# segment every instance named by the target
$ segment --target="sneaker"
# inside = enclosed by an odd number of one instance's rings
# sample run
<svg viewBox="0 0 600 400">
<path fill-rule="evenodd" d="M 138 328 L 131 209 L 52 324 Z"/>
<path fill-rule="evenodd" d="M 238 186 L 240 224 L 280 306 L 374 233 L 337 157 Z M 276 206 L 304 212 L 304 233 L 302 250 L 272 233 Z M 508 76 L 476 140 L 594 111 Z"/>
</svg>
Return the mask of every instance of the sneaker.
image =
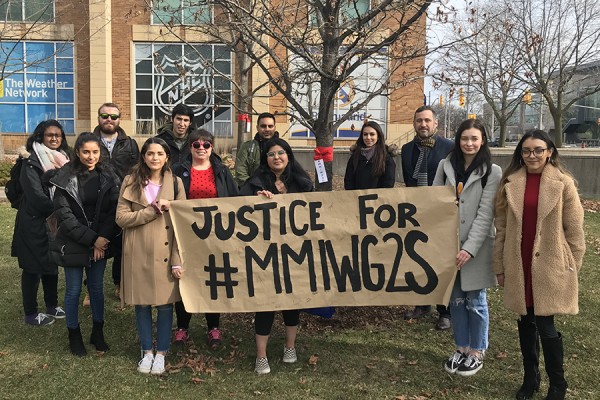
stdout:
<svg viewBox="0 0 600 400">
<path fill-rule="evenodd" d="M 467 358 L 467 356 L 463 353 L 457 350 L 456 350 L 450 358 L 444 362 L 444 368 L 447 372 L 452 374 L 456 372 L 460 366 L 464 363 Z"/>
<path fill-rule="evenodd" d="M 86 288 L 86 294 L 82 303 L 82 306 L 85 307 L 89 307 L 90 305 L 90 300 L 89 293 Z"/>
<path fill-rule="evenodd" d="M 451 328 L 451 321 L 449 317 L 445 316 L 440 316 L 435 326 L 435 329 L 440 330 L 447 330 Z"/>
<path fill-rule="evenodd" d="M 30 325 L 39 326 L 52 325 L 55 321 L 56 320 L 52 317 L 43 313 L 37 313 L 39 314 L 35 314 L 29 315 L 24 317 L 25 322 Z"/>
<path fill-rule="evenodd" d="M 258 374 L 267 374 L 271 372 L 267 357 L 262 357 L 260 358 L 256 358 L 255 367 L 255 372 Z"/>
<path fill-rule="evenodd" d="M 471 376 L 477 373 L 483 366 L 483 362 L 481 358 L 477 355 L 469 354 L 465 362 L 458 367 L 456 374 L 463 376 Z"/>
<path fill-rule="evenodd" d="M 208 346 L 213 350 L 219 347 L 222 341 L 222 337 L 221 332 L 218 328 L 214 328 L 208 331 Z"/>
<path fill-rule="evenodd" d="M 151 372 L 153 365 L 154 357 L 152 353 L 145 353 L 142 359 L 139 361 L 137 370 L 141 373 L 147 374 Z"/>
<path fill-rule="evenodd" d="M 159 375 L 164 373 L 165 371 L 165 356 L 162 354 L 156 354 L 155 359 L 154 357 L 154 362 L 152 363 L 151 374 L 155 375 Z"/>
<path fill-rule="evenodd" d="M 283 358 L 283 362 L 286 363 L 295 363 L 297 360 L 297 356 L 295 348 L 288 348 L 284 345 Z"/>
<path fill-rule="evenodd" d="M 52 308 L 47 308 L 45 314 L 52 317 L 56 319 L 63 319 L 67 316 L 63 308 L 59 306 L 56 307 Z"/>
<path fill-rule="evenodd" d="M 177 329 L 174 336 L 174 340 L 173 340 L 175 344 L 182 344 L 188 340 L 189 339 L 188 330 L 183 328 L 179 328 L 181 329 Z"/>
</svg>

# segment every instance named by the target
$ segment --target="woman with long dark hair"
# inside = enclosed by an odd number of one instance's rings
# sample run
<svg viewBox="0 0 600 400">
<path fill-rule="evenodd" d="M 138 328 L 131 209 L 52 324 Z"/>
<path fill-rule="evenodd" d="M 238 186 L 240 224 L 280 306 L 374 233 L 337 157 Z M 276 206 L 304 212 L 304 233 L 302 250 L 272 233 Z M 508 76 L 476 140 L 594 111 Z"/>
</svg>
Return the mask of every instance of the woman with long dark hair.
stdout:
<svg viewBox="0 0 600 400">
<path fill-rule="evenodd" d="M 445 371 L 463 376 L 475 375 L 482 368 L 484 354 L 488 346 L 489 315 L 486 293 L 486 288 L 495 286 L 496 280 L 492 266 L 494 199 L 501 176 L 501 168 L 492 162 L 485 127 L 479 120 L 469 119 L 460 125 L 455 136 L 455 143 L 453 151 L 439 163 L 434 180 L 433 185 L 446 185 L 454 188 L 459 208 L 459 221 L 460 249 L 456 256 L 456 266 L 458 270 L 450 300 L 450 309 L 455 347 L 455 351 L 444 364 Z"/>
<path fill-rule="evenodd" d="M 222 163 L 221 159 L 214 151 L 214 136 L 209 132 L 203 129 L 198 129 L 189 134 L 188 141 L 190 148 L 190 153 L 184 162 L 173 167 L 174 174 L 182 179 L 187 199 L 197 199 L 238 196 L 238 188 L 228 168 Z M 190 320 L 192 315 L 186 311 L 183 301 L 177 301 L 175 305 L 177 324 L 177 329 L 174 336 L 174 343 L 182 343 L 187 341 Z M 208 345 L 211 349 L 215 349 L 222 343 L 222 335 L 219 327 L 220 313 L 205 313 L 207 328 L 207 339 Z M 179 279 L 185 271 L 179 268 L 175 273 Z"/>
<path fill-rule="evenodd" d="M 314 190 L 312 181 L 300 164 L 296 161 L 291 148 L 285 140 L 278 138 L 272 138 L 266 142 L 262 152 L 260 166 L 251 178 L 241 187 L 240 194 L 245 196 L 256 195 L 272 198 L 278 194 L 309 192 Z M 257 312 L 255 316 L 255 336 L 257 351 L 255 366 L 255 372 L 259 374 L 266 374 L 270 372 L 270 367 L 268 362 L 266 350 L 275 314 L 272 310 L 265 312 Z M 293 363 L 297 361 L 297 355 L 295 347 L 300 310 L 282 310 L 285 327 L 285 344 L 283 352 L 283 363 Z"/>
<path fill-rule="evenodd" d="M 131 174 L 124 178 L 118 202 L 116 221 L 123 230 L 122 295 L 122 302 L 135 306 L 136 323 L 142 355 L 137 368 L 140 373 L 150 373 L 158 375 L 165 372 L 165 356 L 169 349 L 173 314 L 173 303 L 181 300 L 179 289 L 177 272 L 181 265 L 178 248 L 176 244 L 169 213 L 170 201 L 186 199 L 182 181 L 171 173 L 169 165 L 170 149 L 167 143 L 160 138 L 152 137 L 147 140 L 142 147 L 138 163 L 132 169 Z M 156 356 L 153 351 L 152 306 L 157 310 L 156 328 Z"/>
<path fill-rule="evenodd" d="M 65 296 L 65 307 L 70 349 L 74 355 L 83 356 L 87 353 L 82 339 L 78 316 L 78 306 L 84 271 L 86 275 L 91 304 L 93 325 L 90 341 L 98 351 L 106 352 L 110 349 L 103 335 L 104 317 L 104 303 L 103 280 L 108 253 L 108 246 L 116 233 L 115 214 L 118 195 L 118 179 L 110 167 L 100 163 L 100 139 L 91 133 L 86 132 L 79 135 L 75 142 L 73 160 L 60 169 L 49 181 L 55 187 L 54 206 L 58 227 L 56 238 L 50 245 L 51 258 L 59 265 L 64 267 L 66 281 Z"/>
<path fill-rule="evenodd" d="M 40 326 L 53 324 L 55 318 L 65 318 L 65 312 L 58 304 L 58 267 L 48 259 L 48 229 L 47 219 L 52 213 L 54 208 L 52 200 L 54 192 L 41 180 L 44 173 L 61 167 L 69 161 L 67 140 L 61 124 L 55 120 L 47 120 L 38 124 L 33 133 L 27 140 L 25 147 L 18 150 L 22 165 L 19 182 L 23 190 L 23 198 L 16 215 L 12 247 L 12 255 L 17 257 L 19 266 L 22 270 L 21 285 L 25 322 L 31 325 Z M 45 313 L 38 312 L 37 294 L 40 280 L 44 291 Z"/>
<path fill-rule="evenodd" d="M 347 165 L 346 172 L 344 178 L 344 186 L 346 190 L 361 189 L 384 188 L 394 188 L 395 180 L 396 164 L 393 157 L 398 154 L 398 149 L 396 145 L 388 146 L 385 143 L 385 138 L 381 126 L 377 123 L 373 121 L 368 121 L 363 126 L 359 137 L 356 142 L 351 148 L 351 155 Z"/>
<path fill-rule="evenodd" d="M 520 347 L 523 359 L 524 373 L 523 383 L 516 394 L 516 399 L 529 399 L 539 390 L 541 375 L 539 371 L 539 346 L 540 340 L 544 355 L 545 369 L 549 379 L 548 400 L 564 399 L 567 388 L 563 366 L 563 336 L 557 331 L 554 320 L 555 314 L 578 314 L 578 273 L 582 266 L 585 244 L 583 225 L 584 214 L 574 178 L 562 165 L 557 148 L 546 132 L 534 130 L 524 134 L 514 152 L 510 164 L 503 174 L 496 198 L 496 224 L 497 233 L 494 251 L 494 268 L 499 284 L 504 287 L 504 303 L 506 307 L 520 316 L 517 321 Z"/>
</svg>

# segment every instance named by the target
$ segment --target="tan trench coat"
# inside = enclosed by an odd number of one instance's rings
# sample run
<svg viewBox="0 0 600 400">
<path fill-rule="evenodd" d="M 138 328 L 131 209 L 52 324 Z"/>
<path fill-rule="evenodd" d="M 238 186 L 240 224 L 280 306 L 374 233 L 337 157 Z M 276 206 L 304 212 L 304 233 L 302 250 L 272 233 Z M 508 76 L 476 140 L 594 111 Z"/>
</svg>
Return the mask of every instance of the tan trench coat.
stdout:
<svg viewBox="0 0 600 400">
<path fill-rule="evenodd" d="M 555 167 L 549 164 L 543 170 L 540 183 L 536 232 L 533 248 L 532 273 L 532 285 L 535 315 L 578 314 L 578 273 L 582 265 L 585 248 L 583 225 L 584 212 L 573 179 L 562 173 Z M 526 172 L 524 167 L 509 176 L 505 188 L 505 207 L 501 201 L 497 202 L 495 223 L 497 231 L 494 252 L 494 273 L 505 275 L 504 296 L 504 303 L 507 308 L 521 315 L 526 315 L 524 276 L 521 257 L 521 247 L 523 206 L 526 181 Z"/>
<path fill-rule="evenodd" d="M 177 302 L 181 299 L 179 291 L 178 280 L 174 279 L 171 273 L 171 265 L 181 265 L 179 253 L 175 240 L 172 224 L 168 212 L 158 216 L 148 203 L 143 192 L 133 191 L 130 176 L 126 176 L 123 182 L 116 211 L 116 223 L 123 228 L 123 247 L 121 291 L 122 302 L 133 305 L 160 305 Z M 163 178 L 163 185 L 158 194 L 158 198 L 174 200 L 174 188 L 173 175 L 168 171 Z M 178 194 L 176 200 L 186 200 L 185 192 L 183 184 L 180 178 L 176 178 L 178 182 Z"/>
</svg>

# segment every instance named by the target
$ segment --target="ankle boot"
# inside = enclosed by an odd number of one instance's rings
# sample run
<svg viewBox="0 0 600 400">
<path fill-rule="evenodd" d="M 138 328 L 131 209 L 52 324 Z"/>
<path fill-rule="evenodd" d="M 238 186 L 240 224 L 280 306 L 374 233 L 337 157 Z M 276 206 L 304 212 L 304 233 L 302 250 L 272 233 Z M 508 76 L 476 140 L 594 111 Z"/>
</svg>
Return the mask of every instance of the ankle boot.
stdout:
<svg viewBox="0 0 600 400">
<path fill-rule="evenodd" d="M 534 323 L 530 323 L 518 320 L 519 343 L 523 359 L 524 375 L 522 384 L 516 395 L 516 400 L 524 400 L 531 399 L 535 393 L 539 391 L 541 378 L 539 370 L 539 337 L 536 325 Z"/>
<path fill-rule="evenodd" d="M 93 325 L 92 332 L 90 338 L 90 344 L 95 345 L 97 351 L 106 352 L 110 349 L 108 345 L 105 341 L 103 333 L 103 329 L 104 321 L 93 321 Z"/>
<path fill-rule="evenodd" d="M 554 338 L 541 338 L 542 346 L 544 355 L 545 367 L 549 380 L 549 390 L 545 400 L 562 400 L 565 398 L 566 392 L 568 386 L 564 376 L 563 362 L 564 354 L 562 337 L 560 333 Z"/>
<path fill-rule="evenodd" d="M 73 329 L 68 327 L 69 345 L 70 350 L 74 355 L 82 357 L 88 354 L 85 347 L 83 341 L 81 334 L 80 328 L 79 326 Z"/>
</svg>

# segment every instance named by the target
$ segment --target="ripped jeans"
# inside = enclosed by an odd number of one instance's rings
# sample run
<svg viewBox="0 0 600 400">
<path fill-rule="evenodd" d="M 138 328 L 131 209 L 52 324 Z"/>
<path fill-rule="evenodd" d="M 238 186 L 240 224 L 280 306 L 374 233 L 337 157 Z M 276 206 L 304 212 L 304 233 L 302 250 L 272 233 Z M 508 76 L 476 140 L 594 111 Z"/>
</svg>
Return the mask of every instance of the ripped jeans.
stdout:
<svg viewBox="0 0 600 400">
<path fill-rule="evenodd" d="M 483 351 L 487 350 L 488 344 L 489 316 L 485 288 L 480 290 L 466 291 L 461 290 L 461 275 L 459 271 L 456 278 L 452 292 L 450 302 L 450 308 L 453 332 L 455 343 L 457 347 L 467 347 L 474 350 Z"/>
</svg>

